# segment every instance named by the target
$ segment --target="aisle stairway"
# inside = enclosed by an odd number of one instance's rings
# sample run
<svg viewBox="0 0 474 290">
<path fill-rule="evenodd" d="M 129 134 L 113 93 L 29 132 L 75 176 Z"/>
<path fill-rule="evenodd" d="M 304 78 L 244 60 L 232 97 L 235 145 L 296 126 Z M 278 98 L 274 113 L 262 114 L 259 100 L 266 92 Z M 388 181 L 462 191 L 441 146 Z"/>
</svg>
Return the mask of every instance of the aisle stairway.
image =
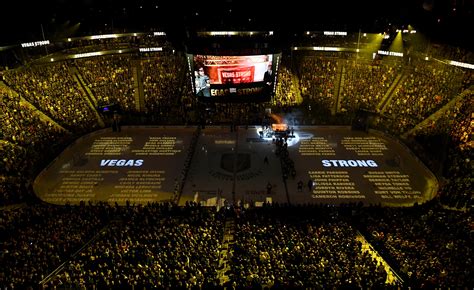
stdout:
<svg viewBox="0 0 474 290">
<path fill-rule="evenodd" d="M 392 100 L 393 97 L 397 91 L 399 86 L 403 85 L 404 82 L 407 77 L 406 73 L 403 72 L 398 75 L 381 100 L 376 109 L 381 113 L 383 114 Z"/>
<path fill-rule="evenodd" d="M 228 272 L 231 268 L 230 264 L 233 253 L 232 245 L 234 244 L 235 225 L 235 221 L 229 217 L 225 222 L 223 239 L 221 245 L 219 256 L 219 263 L 217 273 L 217 275 L 221 285 L 222 285 L 229 281 Z"/>
<path fill-rule="evenodd" d="M 70 68 L 69 66 L 69 71 L 75 81 L 78 85 L 78 87 L 86 98 L 86 100 L 89 105 L 92 109 L 98 121 L 99 126 L 103 128 L 105 125 L 104 121 L 102 117 L 98 112 L 97 107 L 98 109 L 98 101 L 95 97 L 93 93 L 88 86 L 84 80 L 79 70 L 75 66 L 71 66 Z"/>
<path fill-rule="evenodd" d="M 135 103 L 135 109 L 139 112 L 144 112 L 145 110 L 144 90 L 143 85 L 143 80 L 142 69 L 141 65 L 140 60 L 132 60 L 131 63 L 131 71 L 133 79 L 133 84 Z"/>
<path fill-rule="evenodd" d="M 400 277 L 393 269 L 380 255 L 374 248 L 363 236 L 359 231 L 355 239 L 358 241 L 362 244 L 362 252 L 368 252 L 372 257 L 374 259 L 377 261 L 377 265 L 382 265 L 387 275 L 386 284 L 393 285 L 400 285 L 404 282 L 403 281 Z"/>
</svg>

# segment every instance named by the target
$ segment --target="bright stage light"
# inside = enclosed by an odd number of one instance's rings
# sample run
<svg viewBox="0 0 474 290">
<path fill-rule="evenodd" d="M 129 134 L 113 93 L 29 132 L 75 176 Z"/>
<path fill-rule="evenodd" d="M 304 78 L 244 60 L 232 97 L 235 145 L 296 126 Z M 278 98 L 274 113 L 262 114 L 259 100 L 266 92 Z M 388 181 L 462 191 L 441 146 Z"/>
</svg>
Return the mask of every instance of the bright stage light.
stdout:
<svg viewBox="0 0 474 290">
<path fill-rule="evenodd" d="M 313 137 L 313 134 L 309 134 L 304 132 L 302 133 L 298 131 L 293 131 L 293 135 L 289 135 L 287 139 L 287 146 L 289 147 L 293 146 L 297 144 L 302 140 L 309 139 Z M 255 131 L 256 135 L 260 137 L 261 139 L 266 141 L 269 142 L 275 142 L 273 141 L 277 139 L 276 138 L 273 131 L 268 126 L 266 130 L 261 126 L 255 126 Z M 276 124 L 279 125 L 283 125 L 288 126 L 285 124 Z"/>
</svg>

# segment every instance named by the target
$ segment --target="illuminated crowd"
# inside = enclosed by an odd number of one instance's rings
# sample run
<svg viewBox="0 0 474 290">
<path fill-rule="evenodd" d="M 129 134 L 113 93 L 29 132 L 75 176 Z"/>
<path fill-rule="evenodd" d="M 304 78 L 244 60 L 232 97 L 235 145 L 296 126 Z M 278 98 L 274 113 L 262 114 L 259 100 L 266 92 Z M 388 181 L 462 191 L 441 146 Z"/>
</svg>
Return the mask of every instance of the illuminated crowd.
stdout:
<svg viewBox="0 0 474 290">
<path fill-rule="evenodd" d="M 400 71 L 400 67 L 391 64 L 381 65 L 371 62 L 368 63 L 359 61 L 346 61 L 344 65 L 345 73 L 343 86 L 340 97 L 341 101 L 341 112 L 354 112 L 360 109 L 375 111 L 380 102 Z"/>
<path fill-rule="evenodd" d="M 265 122 L 265 110 L 301 113 L 300 123 L 304 125 L 340 124 L 350 125 L 355 112 L 363 108 L 380 115 L 375 127 L 401 139 L 441 178 L 438 196 L 429 204 L 406 208 L 362 208 L 356 205 L 336 207 L 265 205 L 262 209 L 228 208 L 235 223 L 234 242 L 231 246 L 227 285 L 236 288 L 312 288 L 341 287 L 372 288 L 386 287 L 387 273 L 371 256 L 363 252 L 356 238 L 360 230 L 381 254 L 402 276 L 406 287 L 472 287 L 472 194 L 473 119 L 474 105 L 472 92 L 465 91 L 472 85 L 472 71 L 418 58 L 409 64 L 389 59 L 378 61 L 337 57 L 335 53 L 292 56 L 291 60 L 284 60 L 279 73 L 275 96 L 272 102 L 255 104 L 199 104 L 190 89 L 189 74 L 184 56 L 168 50 L 162 54 L 125 54 L 81 59 L 40 65 L 32 64 L 0 72 L 0 107 L 1 111 L 0 138 L 0 205 L 18 205 L 18 209 L 0 211 L 0 230 L 2 242 L 0 248 L 0 288 L 36 288 L 42 280 L 46 287 L 100 289 L 122 286 L 145 288 L 214 288 L 222 284 L 217 274 L 225 221 L 229 219 L 229 213 L 201 207 L 192 203 L 180 208 L 172 204 L 127 205 L 122 207 L 105 204 L 70 206 L 46 205 L 35 200 L 31 187 L 34 176 L 75 138 L 101 128 L 97 106 L 117 103 L 123 115 L 145 111 L 134 124 L 229 125 L 232 131 L 239 125 L 260 125 Z M 104 40 L 93 49 L 85 42 L 83 49 L 65 44 L 69 52 L 123 48 L 123 40 Z M 282 154 L 282 171 L 287 179 L 296 168 L 280 142 L 277 154 Z M 468 59 L 473 56 L 465 50 L 432 50 L 432 54 Z M 130 37 L 133 47 L 159 44 L 156 39 Z M 387 92 L 396 81 L 400 82 L 389 99 L 385 99 Z M 144 102 L 141 109 L 136 99 L 141 92 Z M 183 171 L 179 184 L 184 182 L 187 173 Z M 60 271 L 47 277 L 64 262 Z"/>
<path fill-rule="evenodd" d="M 38 65 L 27 67 L 23 67 L 17 70 L 11 70 L 4 73 L 4 77 L 7 84 L 25 99 L 33 105 L 39 110 L 67 129 L 86 132 L 98 127 L 97 123 L 97 119 L 94 114 L 94 108 L 87 103 L 87 97 L 83 91 L 70 73 L 70 66 L 66 63 L 58 63 L 47 65 Z"/>
<path fill-rule="evenodd" d="M 291 68 L 287 65 L 281 65 L 278 76 L 278 82 L 277 86 L 274 100 L 274 104 L 276 107 L 287 106 L 294 106 L 298 105 L 302 102 L 301 98 L 301 94 L 299 90 L 298 77 L 291 72 Z"/>
<path fill-rule="evenodd" d="M 206 288 L 219 286 L 216 271 L 220 240 L 223 228 L 222 221 L 216 213 L 210 209 L 190 205 L 183 208 L 176 208 L 169 205 L 155 205 L 151 204 L 143 207 L 134 207 L 114 208 L 114 214 L 118 220 L 109 224 L 100 236 L 90 244 L 80 253 L 74 256 L 61 272 L 50 281 L 47 285 L 51 286 L 81 288 L 89 289 L 95 287 L 102 289 L 118 287 L 158 288 Z"/>
<path fill-rule="evenodd" d="M 2 121 L 0 125 L 0 134 L 1 138 L 0 145 L 0 173 L 1 177 L 0 186 L 0 205 L 24 201 L 28 197 L 32 195 L 28 191 L 33 178 L 40 166 L 39 161 L 47 162 L 68 139 L 68 134 L 64 131 L 57 128 L 50 121 L 42 119 L 29 106 L 10 90 L 0 86 L 0 106 L 2 114 Z"/>
<path fill-rule="evenodd" d="M 123 110 L 132 112 L 136 110 L 135 91 L 133 87 L 134 78 L 131 73 L 131 65 L 129 57 L 113 56 L 99 57 L 80 60 L 76 60 L 75 63 L 84 78 L 86 83 L 92 91 L 97 101 L 98 106 L 114 104 L 119 104 Z"/>
<path fill-rule="evenodd" d="M 145 59 L 140 62 L 143 82 L 143 87 L 145 103 L 145 107 L 151 112 L 158 113 L 164 119 L 178 113 L 175 108 L 179 108 L 178 103 L 183 92 L 182 88 L 186 79 L 185 76 L 187 71 L 185 69 L 184 60 L 171 54 L 171 55 L 156 56 Z"/>
<path fill-rule="evenodd" d="M 313 106 L 313 114 L 322 118 L 329 116 L 330 112 L 335 109 L 336 102 L 335 93 L 337 82 L 338 71 L 341 65 L 338 59 L 308 56 L 301 57 L 299 67 L 299 77 L 301 94 L 304 100 Z"/>
<path fill-rule="evenodd" d="M 16 210 L 0 210 L 0 226 L 2 234 L 2 244 L 0 257 L 2 266 L 0 276 L 0 285 L 4 288 L 21 288 L 25 289 L 29 287 L 36 288 L 43 279 L 78 250 L 104 226 L 109 215 L 108 212 L 114 210 L 108 206 L 102 205 L 93 207 L 84 205 L 78 206 L 59 206 L 38 204 L 33 206 L 24 207 Z"/>
<path fill-rule="evenodd" d="M 472 196 L 470 189 L 473 183 L 472 163 L 473 145 L 472 135 L 474 127 L 472 113 L 474 109 L 473 94 L 472 91 L 462 98 L 456 101 L 452 107 L 445 111 L 439 119 L 430 121 L 424 128 L 410 137 L 414 139 L 424 146 L 417 151 L 432 152 L 432 155 L 437 154 L 439 148 L 439 143 L 432 142 L 433 137 L 442 136 L 447 148 L 441 159 L 443 163 L 442 174 L 447 178 L 443 180 L 443 186 L 439 194 L 443 203 L 452 207 L 463 208 L 468 207 L 472 202 Z M 432 156 L 427 156 L 427 162 L 433 162 Z"/>
<path fill-rule="evenodd" d="M 393 95 L 392 100 L 388 106 L 386 114 L 391 116 L 400 123 L 394 122 L 399 127 L 395 129 L 402 133 L 408 129 L 413 127 L 420 122 L 439 109 L 451 99 L 461 92 L 464 78 L 467 77 L 469 72 L 465 72 L 458 68 L 452 67 L 442 64 L 431 63 L 415 65 L 411 70 L 402 84 Z"/>
<path fill-rule="evenodd" d="M 462 287 L 474 285 L 474 280 L 472 276 L 473 250 L 471 243 L 473 237 L 472 226 L 472 217 L 470 213 L 448 210 L 432 202 L 426 205 L 409 208 L 373 208 L 363 209 L 359 217 L 361 228 L 364 228 L 373 243 L 399 270 L 406 280 L 407 284 L 417 288 L 448 287 Z"/>
<path fill-rule="evenodd" d="M 362 248 L 362 243 L 356 237 L 362 233 L 380 254 L 400 276 L 392 285 L 409 285 L 413 287 L 462 287 L 473 284 L 472 275 L 472 218 L 469 213 L 445 209 L 435 202 L 403 209 L 398 208 L 364 207 L 354 204 L 347 204 L 340 207 L 312 206 L 265 205 L 261 208 L 235 207 L 218 211 L 192 203 L 179 208 L 168 203 L 159 204 L 116 206 L 105 204 L 68 206 L 38 205 L 0 212 L 0 227 L 3 239 L 1 256 L 3 270 L 0 274 L 0 286 L 10 288 L 33 288 L 43 284 L 47 288 L 59 287 L 76 288 L 153 287 L 212 288 L 221 285 L 219 273 L 220 252 L 224 249 L 223 234 L 226 220 L 234 219 L 233 241 L 225 250 L 229 252 L 224 286 L 240 288 L 271 287 L 289 288 L 324 287 L 391 287 L 387 282 L 387 273 L 382 264 Z"/>
<path fill-rule="evenodd" d="M 356 240 L 356 230 L 338 216 L 337 210 L 321 208 L 302 208 L 268 207 L 268 208 L 245 211 L 238 216 L 235 232 L 236 240 L 233 247 L 232 264 L 230 279 L 237 288 L 259 288 L 265 287 L 290 288 L 302 288 L 315 287 L 319 288 L 334 287 L 348 287 L 361 288 L 384 287 L 387 275 L 383 267 L 366 252 L 361 252 L 362 244 Z"/>
</svg>

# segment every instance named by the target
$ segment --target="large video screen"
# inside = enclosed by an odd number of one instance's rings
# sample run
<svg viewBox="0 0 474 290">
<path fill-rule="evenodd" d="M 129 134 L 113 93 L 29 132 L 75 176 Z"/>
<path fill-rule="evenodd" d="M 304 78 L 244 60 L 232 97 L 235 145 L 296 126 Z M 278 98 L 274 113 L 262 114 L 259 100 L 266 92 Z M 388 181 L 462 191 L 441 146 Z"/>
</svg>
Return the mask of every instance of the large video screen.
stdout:
<svg viewBox="0 0 474 290">
<path fill-rule="evenodd" d="M 188 61 L 193 91 L 198 98 L 203 101 L 268 101 L 274 93 L 276 88 L 278 66 L 280 58 L 280 54 L 272 54 L 233 56 L 189 54 Z"/>
</svg>

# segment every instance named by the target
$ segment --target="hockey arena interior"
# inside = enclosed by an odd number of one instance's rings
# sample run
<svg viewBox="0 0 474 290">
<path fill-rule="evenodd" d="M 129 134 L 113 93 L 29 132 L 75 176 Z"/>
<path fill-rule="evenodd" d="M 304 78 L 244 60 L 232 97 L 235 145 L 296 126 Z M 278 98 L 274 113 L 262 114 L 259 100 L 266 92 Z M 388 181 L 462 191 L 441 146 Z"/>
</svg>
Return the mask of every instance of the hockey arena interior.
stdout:
<svg viewBox="0 0 474 290">
<path fill-rule="evenodd" d="M 1 101 L 0 150 L 0 289 L 237 289 L 380 288 L 473 288 L 473 136 L 474 120 L 472 30 L 473 1 L 400 1 L 381 8 L 374 3 L 322 3 L 313 11 L 300 0 L 287 7 L 260 5 L 246 1 L 211 1 L 182 5 L 153 0 L 100 3 L 55 0 L 53 4 L 32 4 L 21 28 L 13 28 L 16 13 L 5 11 L 0 38 L 0 89 Z"/>
</svg>

